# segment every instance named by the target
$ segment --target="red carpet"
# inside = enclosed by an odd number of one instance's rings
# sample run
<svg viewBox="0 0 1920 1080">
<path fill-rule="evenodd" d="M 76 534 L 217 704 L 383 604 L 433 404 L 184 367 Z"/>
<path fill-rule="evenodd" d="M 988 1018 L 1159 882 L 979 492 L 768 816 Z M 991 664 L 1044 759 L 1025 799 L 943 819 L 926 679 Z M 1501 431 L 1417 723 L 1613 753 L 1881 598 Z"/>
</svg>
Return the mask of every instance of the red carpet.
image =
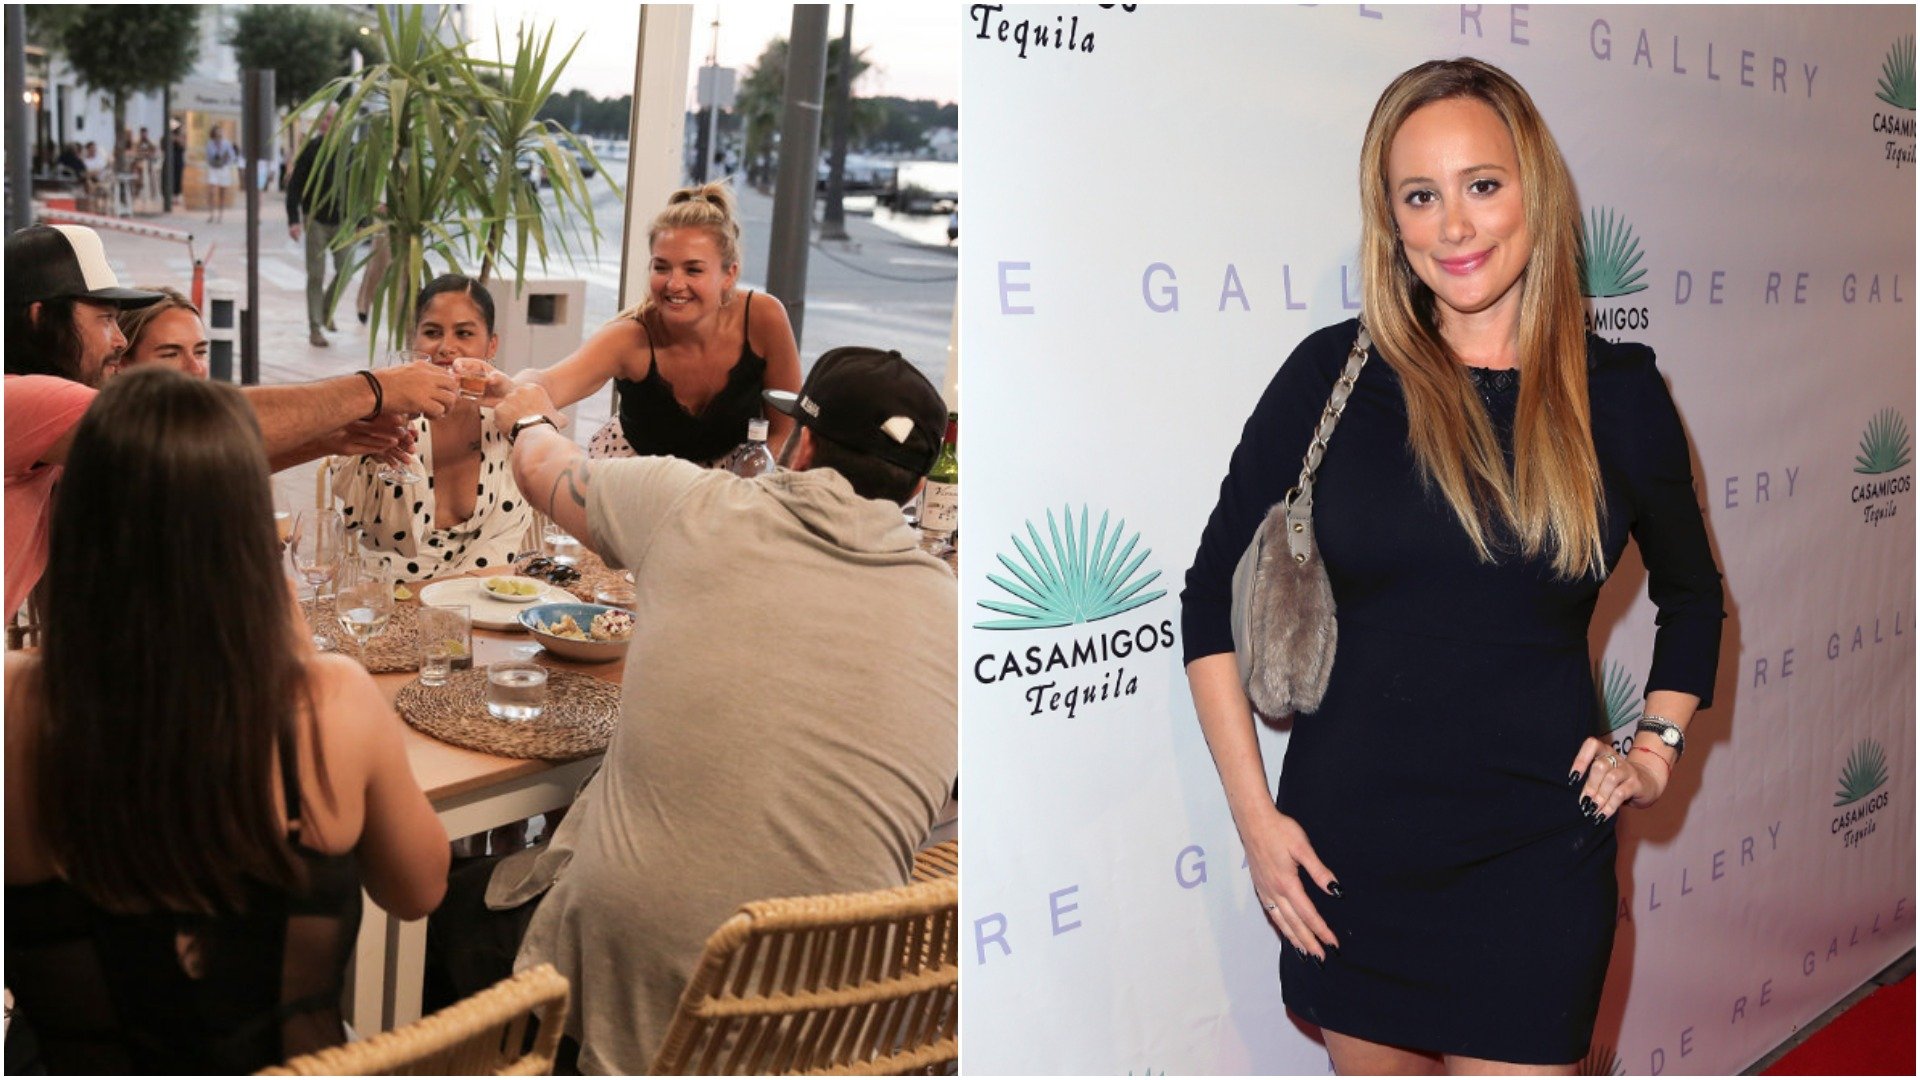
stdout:
<svg viewBox="0 0 1920 1080">
<path fill-rule="evenodd" d="M 1896 984 L 1883 987 L 1853 1006 L 1770 1067 L 1763 1075 L 1914 1075 L 1916 1060 L 1915 1020 L 1916 1016 L 1915 979 L 1910 975 Z"/>
</svg>

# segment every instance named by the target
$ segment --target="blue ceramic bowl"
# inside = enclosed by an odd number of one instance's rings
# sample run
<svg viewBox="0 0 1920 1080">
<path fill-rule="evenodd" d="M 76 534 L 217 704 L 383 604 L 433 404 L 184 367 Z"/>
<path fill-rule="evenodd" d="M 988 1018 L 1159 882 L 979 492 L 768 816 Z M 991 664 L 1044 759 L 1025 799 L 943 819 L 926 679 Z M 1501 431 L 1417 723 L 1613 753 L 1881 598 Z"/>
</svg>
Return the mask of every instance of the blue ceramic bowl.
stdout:
<svg viewBox="0 0 1920 1080">
<path fill-rule="evenodd" d="M 562 616 L 570 615 L 583 631 L 587 631 L 596 616 L 616 609 L 608 606 L 588 603 L 549 603 L 532 606 L 517 613 L 517 621 L 543 646 L 557 656 L 569 660 L 592 663 L 612 661 L 624 656 L 629 640 L 611 641 L 584 641 L 552 635 L 541 630 L 540 625 L 556 623 Z"/>
</svg>

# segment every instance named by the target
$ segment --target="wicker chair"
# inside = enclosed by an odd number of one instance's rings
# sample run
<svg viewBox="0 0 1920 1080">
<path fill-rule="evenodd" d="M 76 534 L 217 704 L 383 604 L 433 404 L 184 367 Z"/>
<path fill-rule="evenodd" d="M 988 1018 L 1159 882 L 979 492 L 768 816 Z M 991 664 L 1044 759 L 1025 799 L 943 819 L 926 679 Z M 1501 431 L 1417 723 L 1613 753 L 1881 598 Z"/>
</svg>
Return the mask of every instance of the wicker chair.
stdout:
<svg viewBox="0 0 1920 1080">
<path fill-rule="evenodd" d="M 957 878 L 940 876 L 877 892 L 760 901 L 746 904 L 711 936 L 649 1071 L 655 1074 L 773 1074 L 782 1075 L 935 1073 L 957 1061 L 958 964 Z"/>
<path fill-rule="evenodd" d="M 954 878 L 958 876 L 959 870 L 958 841 L 952 840 L 919 851 L 914 857 L 913 881 L 925 881 L 943 877 Z"/>
<path fill-rule="evenodd" d="M 519 973 L 471 997 L 396 1030 L 295 1058 L 280 1067 L 266 1069 L 259 1075 L 550 1075 L 568 1012 L 569 982 L 550 965 L 541 965 Z M 538 1018 L 539 1026 L 532 1049 L 523 1051 L 529 1020 Z"/>
</svg>

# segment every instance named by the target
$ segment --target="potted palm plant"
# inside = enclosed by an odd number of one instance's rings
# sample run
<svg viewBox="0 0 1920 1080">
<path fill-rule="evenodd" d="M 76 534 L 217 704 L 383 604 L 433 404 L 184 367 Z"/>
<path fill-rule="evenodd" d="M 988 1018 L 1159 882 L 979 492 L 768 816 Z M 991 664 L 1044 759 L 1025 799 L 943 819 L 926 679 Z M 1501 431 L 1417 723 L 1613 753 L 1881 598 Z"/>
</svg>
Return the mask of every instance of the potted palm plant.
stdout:
<svg viewBox="0 0 1920 1080">
<path fill-rule="evenodd" d="M 327 83 L 295 112 L 300 116 L 335 109 L 335 120 L 323 135 L 309 183 L 310 196 L 332 189 L 344 222 L 334 246 L 355 251 L 334 287 L 339 291 L 368 260 L 360 245 L 385 233 L 391 257 L 376 279 L 370 315 L 370 352 L 405 342 L 413 323 L 415 294 L 435 274 L 457 270 L 487 282 L 510 274 L 515 290 L 525 279 L 531 258 L 543 267 L 554 252 L 570 256 L 583 235 L 594 244 L 600 239 L 582 161 L 619 194 L 587 143 L 558 124 L 536 118 L 579 42 L 555 59 L 551 28 L 542 34 L 524 26 L 510 58 L 503 47 L 498 62 L 469 56 L 467 43 L 445 44 L 440 35 L 445 9 L 430 27 L 418 6 L 382 5 L 377 10 L 385 61 Z M 551 202 L 541 199 L 542 176 L 553 190 Z"/>
</svg>

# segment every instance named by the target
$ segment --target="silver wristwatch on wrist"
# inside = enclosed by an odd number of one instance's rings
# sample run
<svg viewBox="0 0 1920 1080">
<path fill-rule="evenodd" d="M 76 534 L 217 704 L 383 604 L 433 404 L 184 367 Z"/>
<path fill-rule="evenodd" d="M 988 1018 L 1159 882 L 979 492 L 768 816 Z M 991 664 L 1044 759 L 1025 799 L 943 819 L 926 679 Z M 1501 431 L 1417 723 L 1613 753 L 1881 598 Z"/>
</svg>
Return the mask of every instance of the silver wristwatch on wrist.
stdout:
<svg viewBox="0 0 1920 1080">
<path fill-rule="evenodd" d="M 1676 760 L 1684 753 L 1685 745 L 1684 733 L 1680 726 L 1672 721 L 1658 716 L 1649 715 L 1642 718 L 1637 725 L 1635 733 L 1648 732 L 1655 733 L 1661 742 L 1675 751 Z"/>
</svg>

